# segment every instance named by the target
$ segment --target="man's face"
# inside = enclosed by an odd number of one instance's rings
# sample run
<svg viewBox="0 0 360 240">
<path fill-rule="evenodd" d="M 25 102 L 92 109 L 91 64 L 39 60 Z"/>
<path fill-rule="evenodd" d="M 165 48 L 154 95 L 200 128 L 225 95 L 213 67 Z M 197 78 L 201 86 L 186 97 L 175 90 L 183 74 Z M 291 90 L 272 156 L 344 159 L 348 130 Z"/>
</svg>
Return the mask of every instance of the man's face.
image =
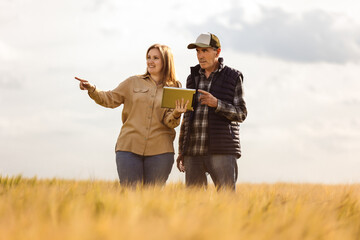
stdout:
<svg viewBox="0 0 360 240">
<path fill-rule="evenodd" d="M 217 67 L 217 63 L 218 53 L 220 53 L 220 49 L 216 50 L 215 50 L 211 47 L 204 48 L 198 47 L 196 49 L 197 53 L 197 57 L 201 68 L 211 72 Z"/>
</svg>

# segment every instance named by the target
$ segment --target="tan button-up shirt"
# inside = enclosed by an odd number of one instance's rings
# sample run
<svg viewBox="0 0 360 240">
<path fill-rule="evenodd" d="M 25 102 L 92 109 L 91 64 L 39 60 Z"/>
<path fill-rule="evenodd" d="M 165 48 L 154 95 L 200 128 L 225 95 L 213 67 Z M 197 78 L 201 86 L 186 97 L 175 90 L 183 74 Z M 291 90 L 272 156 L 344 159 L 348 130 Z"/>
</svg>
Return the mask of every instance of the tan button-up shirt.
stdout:
<svg viewBox="0 0 360 240">
<path fill-rule="evenodd" d="M 161 108 L 161 104 L 163 89 L 163 85 L 159 86 L 147 76 L 140 75 L 131 77 L 120 83 L 114 90 L 108 91 L 102 91 L 97 89 L 93 92 L 89 92 L 89 96 L 98 104 L 109 108 L 115 108 L 123 104 L 122 119 L 123 125 L 117 140 L 115 151 L 128 151 L 140 155 L 148 156 L 171 152 L 174 152 L 173 143 L 175 136 L 175 132 L 174 128 L 180 124 L 180 118 L 176 119 L 174 118 L 172 109 Z"/>
</svg>

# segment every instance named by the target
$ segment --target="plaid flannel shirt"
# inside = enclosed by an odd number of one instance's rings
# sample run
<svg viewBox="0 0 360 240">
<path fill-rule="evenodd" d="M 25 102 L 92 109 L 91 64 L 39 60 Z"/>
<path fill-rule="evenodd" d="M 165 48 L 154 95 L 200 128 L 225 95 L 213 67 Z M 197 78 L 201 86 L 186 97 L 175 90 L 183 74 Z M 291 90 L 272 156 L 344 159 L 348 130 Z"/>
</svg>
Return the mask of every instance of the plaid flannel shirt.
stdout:
<svg viewBox="0 0 360 240">
<path fill-rule="evenodd" d="M 201 105 L 198 101 L 195 107 L 194 118 L 192 123 L 184 119 L 180 130 L 179 145 L 179 154 L 184 155 L 196 156 L 201 155 L 208 155 L 208 133 L 207 129 L 208 125 L 208 105 Z M 234 99 L 232 104 L 227 103 L 218 99 L 218 105 L 214 112 L 225 117 L 231 121 L 242 122 L 244 121 L 247 115 L 247 111 L 243 95 L 242 80 L 239 76 L 235 90 Z M 210 74 L 209 78 L 206 78 L 204 69 L 199 69 L 200 76 L 198 88 L 205 91 L 209 92 L 214 75 L 221 71 L 224 67 L 222 58 L 219 58 L 220 65 L 218 69 Z M 191 128 L 192 132 L 187 134 L 190 134 L 188 146 L 186 152 L 182 153 L 182 147 L 184 135 L 184 124 L 192 124 Z"/>
</svg>

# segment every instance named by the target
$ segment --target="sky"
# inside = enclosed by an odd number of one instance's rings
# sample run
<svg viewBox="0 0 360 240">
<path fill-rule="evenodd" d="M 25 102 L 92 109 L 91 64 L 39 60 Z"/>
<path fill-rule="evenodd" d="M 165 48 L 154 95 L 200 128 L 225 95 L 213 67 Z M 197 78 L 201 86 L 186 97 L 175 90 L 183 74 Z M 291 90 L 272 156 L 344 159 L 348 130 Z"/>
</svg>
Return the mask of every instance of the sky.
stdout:
<svg viewBox="0 0 360 240">
<path fill-rule="evenodd" d="M 106 109 L 93 102 L 84 91 L 80 91 L 75 76 L 88 80 L 100 89 L 109 90 L 114 88 L 122 81 L 131 76 L 144 73 L 146 68 L 145 56 L 147 48 L 154 43 L 166 44 L 173 50 L 177 77 L 184 85 L 189 72 L 189 67 L 197 64 L 195 51 L 186 48 L 201 32 L 212 32 L 218 36 L 222 45 L 221 55 L 226 64 L 241 71 L 244 76 L 244 92 L 249 115 L 241 125 L 242 157 L 238 160 L 239 172 L 238 183 L 265 183 L 284 182 L 338 184 L 359 183 L 360 179 L 360 80 L 360 2 L 353 0 L 334 1 L 316 0 L 251 0 L 195 1 L 137 0 L 127 1 L 105 0 L 54 1 L 38 0 L 1 0 L 0 5 L 0 176 L 12 176 L 20 174 L 25 177 L 106 180 L 116 180 L 115 143 L 121 127 L 121 107 L 114 109 Z M 169 181 L 184 181 L 184 174 L 179 172 L 174 164 Z M 177 153 L 177 136 L 174 145 Z"/>
</svg>

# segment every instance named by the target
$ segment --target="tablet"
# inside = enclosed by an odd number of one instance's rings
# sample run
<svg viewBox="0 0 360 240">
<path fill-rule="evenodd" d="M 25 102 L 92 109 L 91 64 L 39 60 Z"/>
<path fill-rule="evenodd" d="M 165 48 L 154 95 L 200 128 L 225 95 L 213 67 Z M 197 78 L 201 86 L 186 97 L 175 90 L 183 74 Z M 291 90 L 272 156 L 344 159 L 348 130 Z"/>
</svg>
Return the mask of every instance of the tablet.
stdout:
<svg viewBox="0 0 360 240">
<path fill-rule="evenodd" d="M 189 104 L 187 105 L 187 109 L 189 110 L 193 110 L 193 98 L 195 93 L 195 89 L 189 89 L 170 87 L 164 87 L 163 90 L 162 102 L 161 107 L 164 108 L 175 108 L 175 101 L 179 99 L 181 100 L 183 98 L 185 103 L 188 99 L 189 100 Z"/>
</svg>

